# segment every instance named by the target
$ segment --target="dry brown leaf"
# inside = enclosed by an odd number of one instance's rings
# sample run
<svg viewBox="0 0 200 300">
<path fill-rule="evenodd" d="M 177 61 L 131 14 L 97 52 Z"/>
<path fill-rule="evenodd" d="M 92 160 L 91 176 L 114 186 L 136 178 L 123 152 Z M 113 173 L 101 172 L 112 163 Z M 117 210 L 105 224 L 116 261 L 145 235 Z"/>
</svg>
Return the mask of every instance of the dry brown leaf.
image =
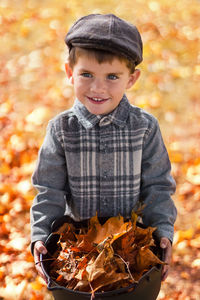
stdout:
<svg viewBox="0 0 200 300">
<path fill-rule="evenodd" d="M 105 260 L 106 258 L 106 253 L 104 249 L 97 257 L 96 259 L 92 258 L 90 262 L 88 264 L 86 268 L 88 280 L 89 281 L 91 282 L 100 276 L 106 273 L 104 269 Z"/>
<path fill-rule="evenodd" d="M 93 283 L 92 284 L 93 292 L 95 292 L 101 288 L 105 286 L 105 287 L 116 282 L 120 282 L 120 281 L 129 279 L 129 275 L 126 273 L 117 273 L 114 271 L 109 272 L 111 273 L 107 273 L 101 277 L 100 277 Z"/>
<path fill-rule="evenodd" d="M 155 266 L 156 264 L 160 264 L 164 265 L 165 263 L 160 260 L 151 250 L 144 246 L 144 247 L 139 248 L 139 250 L 136 256 L 136 260 L 135 269 L 140 272 L 140 271 L 144 270 L 148 270 L 150 266 Z"/>
<path fill-rule="evenodd" d="M 88 232 L 88 239 L 94 243 L 98 244 L 104 240 L 109 236 L 113 236 L 114 234 L 118 234 L 120 231 L 124 229 L 124 219 L 122 216 L 112 217 L 107 220 L 103 225 L 100 224 L 96 215 L 95 217 L 91 218 L 90 224 L 90 228 Z"/>
</svg>

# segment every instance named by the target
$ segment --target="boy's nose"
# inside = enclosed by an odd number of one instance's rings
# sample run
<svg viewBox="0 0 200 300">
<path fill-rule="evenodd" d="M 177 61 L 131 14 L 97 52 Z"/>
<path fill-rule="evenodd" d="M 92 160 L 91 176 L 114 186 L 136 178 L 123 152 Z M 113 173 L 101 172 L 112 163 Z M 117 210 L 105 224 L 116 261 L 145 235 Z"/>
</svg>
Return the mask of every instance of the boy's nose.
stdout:
<svg viewBox="0 0 200 300">
<path fill-rule="evenodd" d="M 106 87 L 105 88 L 105 84 L 104 81 L 99 79 L 95 79 L 91 84 L 90 89 L 92 92 L 104 92 Z"/>
</svg>

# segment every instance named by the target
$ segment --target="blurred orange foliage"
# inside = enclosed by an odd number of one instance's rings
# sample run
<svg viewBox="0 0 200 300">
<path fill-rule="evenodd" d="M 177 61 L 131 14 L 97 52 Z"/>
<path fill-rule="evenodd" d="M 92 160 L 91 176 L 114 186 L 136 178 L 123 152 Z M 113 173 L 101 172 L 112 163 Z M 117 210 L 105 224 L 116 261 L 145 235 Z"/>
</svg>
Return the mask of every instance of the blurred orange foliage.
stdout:
<svg viewBox="0 0 200 300">
<path fill-rule="evenodd" d="M 13 300 L 48 300 L 52 297 L 47 291 L 43 282 L 36 273 L 29 249 L 30 238 L 29 211 L 35 192 L 32 187 L 30 178 L 36 162 L 38 150 L 43 140 L 48 120 L 59 112 L 68 108 L 73 104 L 73 90 L 65 78 L 64 65 L 67 55 L 64 37 L 69 27 L 77 18 L 90 13 L 113 13 L 136 24 L 141 32 L 144 45 L 144 61 L 141 65 L 142 76 L 138 82 L 127 94 L 130 101 L 154 114 L 159 120 L 172 163 L 172 170 L 177 183 L 177 192 L 174 198 L 178 209 L 179 215 L 176 223 L 173 262 L 170 275 L 162 287 L 159 299 L 166 300 L 199 299 L 200 289 L 197 279 L 200 275 L 199 251 L 200 227 L 200 111 L 199 85 L 200 77 L 200 0 L 134 0 L 117 1 L 90 0 L 47 1 L 23 0 L 19 1 L 15 0 L 5 0 L 0 2 L 0 36 L 1 40 L 0 55 L 0 148 L 0 276 L 0 294 L 2 299 Z"/>
</svg>

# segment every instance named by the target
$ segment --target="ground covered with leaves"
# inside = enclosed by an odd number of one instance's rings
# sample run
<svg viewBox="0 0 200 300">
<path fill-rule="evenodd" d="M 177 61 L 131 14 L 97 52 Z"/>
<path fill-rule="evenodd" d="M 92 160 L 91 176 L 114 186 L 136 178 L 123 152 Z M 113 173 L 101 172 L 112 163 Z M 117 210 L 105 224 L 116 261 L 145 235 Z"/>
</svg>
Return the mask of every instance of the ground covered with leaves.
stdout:
<svg viewBox="0 0 200 300">
<path fill-rule="evenodd" d="M 159 296 L 159 300 L 200 300 L 200 289 L 198 280 L 200 276 L 200 136 L 200 104 L 199 91 L 200 69 L 200 0 L 134 0 L 125 0 L 120 2 L 96 0 L 43 1 L 27 0 L 15 0 L 2 0 L 0 4 L 0 35 L 1 39 L 0 58 L 1 71 L 0 76 L 0 161 L 0 299 L 9 300 L 50 300 L 51 296 L 43 282 L 36 273 L 29 247 L 30 239 L 29 209 L 35 194 L 30 179 L 36 160 L 38 150 L 43 140 L 48 120 L 57 113 L 71 106 L 73 102 L 73 90 L 65 78 L 64 67 L 66 52 L 63 40 L 68 28 L 77 18 L 90 13 L 113 13 L 136 24 L 141 32 L 144 45 L 144 61 L 140 66 L 142 73 L 140 80 L 127 94 L 130 101 L 152 113 L 158 118 L 172 163 L 172 171 L 177 183 L 177 191 L 174 199 L 179 212 L 175 228 L 175 233 L 172 268 L 169 276 L 162 286 Z"/>
</svg>

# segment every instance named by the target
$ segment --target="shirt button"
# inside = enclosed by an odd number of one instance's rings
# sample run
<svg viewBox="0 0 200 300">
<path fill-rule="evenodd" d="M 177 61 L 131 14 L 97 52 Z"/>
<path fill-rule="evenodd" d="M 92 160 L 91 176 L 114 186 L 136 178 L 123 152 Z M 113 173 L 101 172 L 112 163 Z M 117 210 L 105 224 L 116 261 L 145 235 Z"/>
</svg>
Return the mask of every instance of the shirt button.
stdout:
<svg viewBox="0 0 200 300">
<path fill-rule="evenodd" d="M 103 203 L 106 207 L 107 203 L 107 200 L 104 196 L 103 201 Z"/>
<path fill-rule="evenodd" d="M 107 117 L 105 117 L 101 119 L 99 123 L 100 126 L 106 124 L 108 121 L 109 123 L 109 118 Z"/>
<path fill-rule="evenodd" d="M 103 123 L 105 123 L 110 119 L 108 117 L 104 117 L 102 120 Z"/>
<path fill-rule="evenodd" d="M 100 144 L 100 150 L 104 152 L 105 154 L 107 150 L 107 145 L 105 144 Z"/>
</svg>

